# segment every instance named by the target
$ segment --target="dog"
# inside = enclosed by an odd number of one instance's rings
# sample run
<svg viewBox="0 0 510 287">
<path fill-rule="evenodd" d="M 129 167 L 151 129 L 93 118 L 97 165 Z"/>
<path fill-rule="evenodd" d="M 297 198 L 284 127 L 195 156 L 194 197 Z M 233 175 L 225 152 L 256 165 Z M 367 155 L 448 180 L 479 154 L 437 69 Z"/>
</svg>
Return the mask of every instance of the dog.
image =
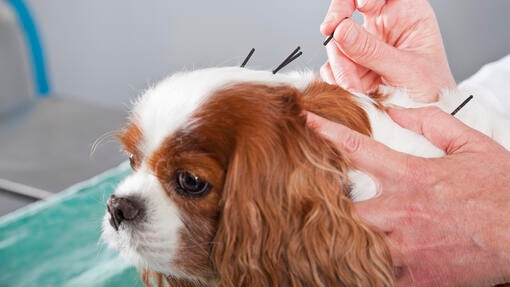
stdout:
<svg viewBox="0 0 510 287">
<path fill-rule="evenodd" d="M 409 107 L 424 106 L 414 102 L 403 90 L 385 88 L 369 96 L 348 91 L 323 82 L 311 72 L 295 72 L 274 75 L 268 71 L 258 71 L 234 67 L 222 67 L 178 73 L 147 90 L 135 103 L 129 122 L 118 136 L 128 154 L 133 173 L 121 182 L 107 202 L 107 212 L 103 221 L 103 240 L 140 269 L 144 284 L 179 286 L 393 286 L 395 281 L 391 257 L 383 234 L 360 218 L 355 212 L 353 202 L 373 198 L 377 188 L 368 176 L 353 169 L 348 160 L 328 141 L 307 125 L 304 111 L 312 112 L 371 137 L 396 150 L 423 157 L 439 157 L 445 154 L 422 136 L 396 125 L 384 111 L 388 103 Z M 472 101 L 455 116 L 501 142 L 510 142 L 503 123 Z M 466 96 L 460 91 L 446 91 L 436 105 L 447 111 L 453 110 Z"/>
</svg>

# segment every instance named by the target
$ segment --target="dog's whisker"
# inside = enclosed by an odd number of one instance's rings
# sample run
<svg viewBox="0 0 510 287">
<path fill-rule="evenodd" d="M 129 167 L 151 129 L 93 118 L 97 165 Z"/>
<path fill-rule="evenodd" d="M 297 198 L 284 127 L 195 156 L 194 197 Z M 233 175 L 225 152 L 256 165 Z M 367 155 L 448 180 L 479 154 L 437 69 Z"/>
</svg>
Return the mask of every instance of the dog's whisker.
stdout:
<svg viewBox="0 0 510 287">
<path fill-rule="evenodd" d="M 99 146 L 104 143 L 107 139 L 113 138 L 117 133 L 118 135 L 118 131 L 109 131 L 100 136 L 98 139 L 96 139 L 92 145 L 90 153 L 90 157 L 94 157 L 93 156 Z"/>
</svg>

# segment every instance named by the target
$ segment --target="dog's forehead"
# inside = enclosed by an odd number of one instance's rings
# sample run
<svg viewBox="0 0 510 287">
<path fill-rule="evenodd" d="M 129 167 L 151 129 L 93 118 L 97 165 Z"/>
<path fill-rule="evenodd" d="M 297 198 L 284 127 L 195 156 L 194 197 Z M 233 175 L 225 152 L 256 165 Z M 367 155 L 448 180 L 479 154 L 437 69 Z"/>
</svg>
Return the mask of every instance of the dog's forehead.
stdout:
<svg viewBox="0 0 510 287">
<path fill-rule="evenodd" d="M 142 148 L 145 152 L 150 153 L 156 150 L 164 140 L 180 127 L 187 123 L 192 113 L 211 95 L 220 88 L 243 82 L 271 84 L 287 84 L 302 90 L 315 78 L 312 72 L 295 72 L 287 74 L 278 74 L 274 75 L 268 71 L 258 71 L 235 67 L 226 67 L 222 68 L 211 68 L 175 74 L 167 78 L 145 92 L 134 105 L 132 120 L 140 129 L 143 136 Z"/>
</svg>

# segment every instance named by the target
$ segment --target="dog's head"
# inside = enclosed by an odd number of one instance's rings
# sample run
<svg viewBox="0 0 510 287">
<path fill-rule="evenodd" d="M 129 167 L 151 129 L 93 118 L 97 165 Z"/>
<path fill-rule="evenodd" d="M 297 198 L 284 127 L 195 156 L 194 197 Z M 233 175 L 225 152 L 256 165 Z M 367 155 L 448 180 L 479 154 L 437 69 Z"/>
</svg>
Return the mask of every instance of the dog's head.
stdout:
<svg viewBox="0 0 510 287">
<path fill-rule="evenodd" d="M 315 80 L 312 74 L 273 75 L 269 72 L 232 68 L 216 68 L 174 75 L 146 92 L 135 105 L 130 122 L 120 136 L 130 159 L 134 172 L 121 183 L 107 202 L 108 210 L 103 223 L 103 239 L 143 270 L 144 281 L 168 282 L 175 286 L 211 285 L 228 286 L 321 286 L 350 285 L 369 286 L 388 285 L 392 283 L 391 260 L 382 236 L 367 226 L 355 213 L 349 192 L 348 163 L 332 145 L 306 126 L 303 110 L 309 110 L 367 134 L 371 131 L 366 114 L 352 95 L 341 89 Z"/>
</svg>

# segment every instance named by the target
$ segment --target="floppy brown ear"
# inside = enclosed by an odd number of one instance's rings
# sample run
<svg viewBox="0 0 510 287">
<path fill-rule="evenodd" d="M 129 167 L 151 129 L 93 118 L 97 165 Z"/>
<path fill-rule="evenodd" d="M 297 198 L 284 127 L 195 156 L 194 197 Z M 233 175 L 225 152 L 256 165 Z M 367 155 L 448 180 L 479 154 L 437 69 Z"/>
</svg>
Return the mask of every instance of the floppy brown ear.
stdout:
<svg viewBox="0 0 510 287">
<path fill-rule="evenodd" d="M 365 135 L 371 135 L 371 125 L 367 114 L 355 97 L 351 93 L 336 85 L 331 85 L 318 80 L 313 82 L 307 87 L 303 93 L 303 109 L 312 112 L 328 119 L 344 125 Z M 381 105 L 376 98 L 373 102 L 377 105 Z"/>
<path fill-rule="evenodd" d="M 377 232 L 372 230 L 355 214 L 352 201 L 348 197 L 347 165 L 338 152 L 327 142 L 308 129 L 299 109 L 286 109 L 278 114 L 264 113 L 264 120 L 250 119 L 250 125 L 253 129 L 237 138 L 226 176 L 221 204 L 221 217 L 213 248 L 213 264 L 218 273 L 218 285 L 225 286 L 393 286 L 392 262 L 383 237 Z M 300 95 L 293 91 L 294 95 L 287 95 L 282 98 L 293 106 L 302 106 Z"/>
</svg>

